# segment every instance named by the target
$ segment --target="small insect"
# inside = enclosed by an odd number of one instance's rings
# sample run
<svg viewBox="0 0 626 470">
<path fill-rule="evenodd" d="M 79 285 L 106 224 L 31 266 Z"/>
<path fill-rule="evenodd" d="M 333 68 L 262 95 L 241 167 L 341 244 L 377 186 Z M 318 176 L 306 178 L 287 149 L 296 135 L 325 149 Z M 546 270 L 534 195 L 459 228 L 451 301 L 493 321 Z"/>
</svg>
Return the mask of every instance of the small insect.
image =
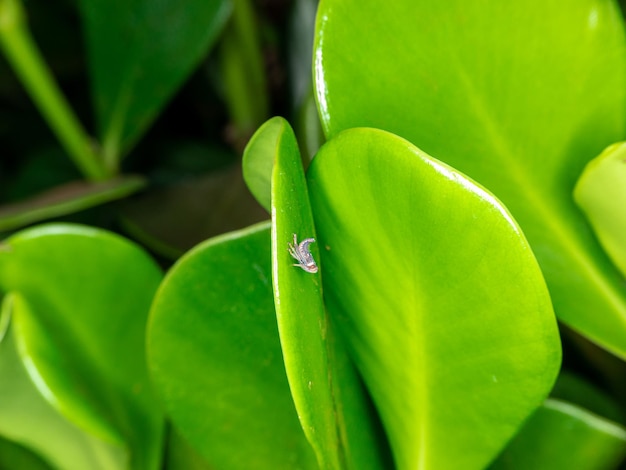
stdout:
<svg viewBox="0 0 626 470">
<path fill-rule="evenodd" d="M 293 235 L 293 243 L 289 243 L 289 252 L 292 257 L 298 261 L 298 263 L 293 265 L 301 268 L 308 273 L 314 273 L 318 272 L 318 267 L 308 247 L 310 244 L 315 242 L 315 238 L 306 238 L 298 244 L 295 232 Z"/>
</svg>

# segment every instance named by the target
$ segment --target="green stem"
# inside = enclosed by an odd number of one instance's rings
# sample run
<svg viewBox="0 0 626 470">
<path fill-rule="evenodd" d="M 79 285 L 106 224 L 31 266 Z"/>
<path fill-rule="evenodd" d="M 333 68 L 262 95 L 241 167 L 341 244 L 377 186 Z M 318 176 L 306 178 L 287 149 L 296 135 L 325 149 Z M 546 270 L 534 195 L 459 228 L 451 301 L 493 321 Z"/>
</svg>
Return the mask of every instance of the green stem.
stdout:
<svg viewBox="0 0 626 470">
<path fill-rule="evenodd" d="M 0 46 L 15 72 L 64 148 L 84 175 L 91 180 L 102 180 L 110 176 L 95 151 L 92 141 L 83 128 L 60 91 L 51 73 L 45 63 L 27 27 L 23 8 L 19 0 L 0 0 Z"/>
<path fill-rule="evenodd" d="M 232 17 L 223 35 L 220 44 L 220 66 L 226 102 L 235 132 L 235 142 L 243 148 L 252 134 L 268 117 L 269 109 L 268 89 L 260 38 L 255 14 L 250 0 L 234 0 Z"/>
</svg>

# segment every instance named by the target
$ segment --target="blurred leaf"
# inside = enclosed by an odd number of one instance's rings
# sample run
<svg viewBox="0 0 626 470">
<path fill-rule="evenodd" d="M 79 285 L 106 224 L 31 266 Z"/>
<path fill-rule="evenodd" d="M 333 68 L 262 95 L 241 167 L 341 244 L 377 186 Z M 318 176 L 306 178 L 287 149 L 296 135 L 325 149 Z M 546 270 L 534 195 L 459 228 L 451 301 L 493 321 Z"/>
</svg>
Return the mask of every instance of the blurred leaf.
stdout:
<svg viewBox="0 0 626 470">
<path fill-rule="evenodd" d="M 587 165 L 576 186 L 574 192 L 575 201 L 584 212 L 593 228 L 602 246 L 625 277 L 626 274 L 626 143 L 618 143 L 610 146 Z"/>
<path fill-rule="evenodd" d="M 11 323 L 12 309 L 12 305 L 10 299 L 10 295 L 3 295 L 0 291 L 0 345 L 7 334 Z"/>
<path fill-rule="evenodd" d="M 19 164 L 15 170 L 8 172 L 10 177 L 2 186 L 2 196 L 11 202 L 26 199 L 35 194 L 46 191 L 50 188 L 81 179 L 81 175 L 72 162 L 67 159 L 62 149 L 56 145 L 45 145 L 31 151 L 19 150 L 15 152 Z M 33 127 L 26 123 L 20 124 L 25 127 Z M 9 148 L 13 146 L 7 142 Z"/>
<path fill-rule="evenodd" d="M 336 331 L 327 314 L 322 295 L 321 272 L 314 263 L 314 270 L 307 272 L 295 266 L 296 261 L 289 251 L 297 249 L 297 243 L 309 238 L 315 240 L 315 231 L 304 173 L 294 132 L 283 118 L 275 118 L 257 132 L 258 140 L 265 140 L 258 135 L 268 131 L 276 144 L 275 150 L 267 149 L 270 157 L 274 157 L 271 186 L 272 240 L 272 275 L 278 327 L 289 385 L 302 427 L 317 456 L 320 469 L 370 469 L 384 468 L 384 441 L 377 443 L 374 423 L 368 412 L 368 403 L 360 381 L 342 343 L 337 337 Z M 319 260 L 319 249 L 315 243 L 304 250 L 311 250 L 314 259 Z"/>
<path fill-rule="evenodd" d="M 305 98 L 299 110 L 296 118 L 295 131 L 300 145 L 300 149 L 303 156 L 303 163 L 306 169 L 321 146 L 325 143 L 325 139 L 317 111 L 315 100 L 312 89 L 309 95 Z"/>
<path fill-rule="evenodd" d="M 569 358 L 567 362 L 589 372 L 594 379 L 594 384 L 607 392 L 620 406 L 622 416 L 626 411 L 626 362 L 590 341 L 579 333 L 561 324 L 560 332 L 564 347 Z M 594 396 L 585 397 L 586 401 L 575 402 L 575 398 L 564 395 L 559 395 L 554 398 L 561 398 L 582 406 L 597 414 L 607 413 L 607 409 L 599 409 L 592 403 Z M 613 420 L 617 420 L 609 412 L 606 416 Z"/>
<path fill-rule="evenodd" d="M 175 428 L 171 428 L 167 445 L 167 460 L 164 469 L 167 470 L 213 470 L 203 458 L 199 454 L 196 450 L 192 448 L 182 436 Z"/>
<path fill-rule="evenodd" d="M 127 456 L 123 449 L 105 443 L 85 433 L 65 419 L 51 404 L 47 402 L 28 376 L 17 351 L 13 335 L 10 330 L 0 345 L 0 435 L 32 450 L 56 468 L 64 470 L 104 470 L 125 469 Z M 8 466 L 5 448 L 0 448 L 0 468 L 19 469 L 28 469 L 37 468 L 25 463 Z M 11 304 L 10 295 L 3 300 L 2 315 L 6 318 L 10 317 Z"/>
<path fill-rule="evenodd" d="M 592 414 L 581 408 L 560 400 L 548 399 L 533 415 L 490 468 L 508 470 L 525 470 L 529 469 L 538 470 L 572 469 L 581 470 L 616 470 L 621 460 L 626 454 L 626 430 L 616 424 Z"/>
<path fill-rule="evenodd" d="M 152 392 L 145 363 L 144 344 L 145 327 L 150 303 L 161 278 L 160 269 L 141 249 L 116 235 L 100 230 L 70 224 L 50 224 L 22 231 L 7 240 L 0 251 L 0 287 L 5 291 L 14 293 L 13 326 L 19 352 L 30 376 L 42 395 L 68 419 L 87 431 L 109 442 L 126 447 L 130 455 L 129 466 L 134 469 L 158 469 L 160 464 L 163 426 L 161 413 Z"/>
<path fill-rule="evenodd" d="M 218 171 L 188 179 L 171 185 L 153 189 L 133 199 L 124 202 L 122 223 L 129 232 L 152 249 L 168 257 L 177 258 L 185 251 L 210 237 L 247 226 L 267 218 L 267 214 L 255 201 L 244 184 L 240 165 L 233 165 Z"/>
<path fill-rule="evenodd" d="M 216 142 L 176 138 L 174 139 L 160 139 L 150 143 L 148 152 L 153 156 L 151 160 L 155 167 L 149 172 L 150 182 L 156 186 L 172 185 L 197 176 L 225 169 L 228 165 L 232 165 L 240 159 L 230 149 Z"/>
<path fill-rule="evenodd" d="M 0 5 L 0 49 L 40 113 L 47 123 L 66 153 L 85 176 L 92 181 L 104 180 L 111 175 L 97 152 L 90 138 L 86 133 L 57 84 L 29 30 L 21 0 L 1 0 Z"/>
<path fill-rule="evenodd" d="M 141 176 L 123 176 L 99 183 L 91 183 L 84 181 L 76 181 L 59 186 L 24 201 L 0 206 L 0 230 L 4 231 L 16 229 L 32 223 L 77 212 L 118 199 L 123 198 L 139 190 L 145 186 L 145 181 Z"/>
<path fill-rule="evenodd" d="M 79 4 L 85 29 L 92 80 L 93 93 L 105 157 L 111 162 L 116 160 L 132 146 L 151 123 L 165 104 L 196 66 L 217 38 L 229 15 L 231 4 L 226 0 L 80 0 Z"/>
<path fill-rule="evenodd" d="M 322 0 L 318 14 L 315 56 L 315 81 L 320 114 L 328 138 L 345 129 L 360 126 L 376 127 L 396 133 L 487 186 L 507 205 L 524 230 L 542 267 L 556 311 L 561 320 L 619 356 L 626 359 L 626 296 L 623 281 L 587 228 L 586 222 L 571 199 L 572 189 L 586 162 L 608 144 L 624 138 L 626 114 L 626 47 L 623 20 L 614 0 L 574 0 L 566 2 L 481 0 L 473 2 L 458 0 L 443 2 L 400 0 L 383 4 L 372 0 Z"/>
<path fill-rule="evenodd" d="M 394 452 L 397 468 L 480 469 L 490 462 L 548 393 L 558 372 L 561 353 L 556 323 L 541 272 L 523 235 L 505 208 L 494 197 L 460 173 L 425 154 L 406 141 L 387 132 L 370 129 L 354 129 L 343 132 L 325 144 L 314 159 L 308 173 L 309 192 L 318 235 L 327 309 L 339 324 L 380 413 Z"/>
<path fill-rule="evenodd" d="M 55 470 L 47 464 L 38 456 L 24 447 L 7 440 L 0 438 L 0 470 L 13 470 L 17 469 L 40 470 Z"/>
<path fill-rule="evenodd" d="M 230 233 L 208 241 L 190 251 L 169 271 L 154 301 L 148 333 L 148 355 L 153 377 L 158 385 L 172 420 L 183 436 L 207 461 L 212 468 L 226 470 L 316 468 L 315 458 L 300 427 L 286 379 L 276 324 L 271 289 L 270 244 L 269 224 L 264 223 L 239 232 Z"/>
<path fill-rule="evenodd" d="M 574 405 L 580 406 L 599 416 L 601 416 L 622 425 L 626 424 L 626 419 L 625 412 L 614 399 L 602 390 L 598 388 L 592 383 L 585 380 L 579 376 L 562 370 L 551 392 L 550 396 L 554 398 L 572 403 Z"/>
</svg>

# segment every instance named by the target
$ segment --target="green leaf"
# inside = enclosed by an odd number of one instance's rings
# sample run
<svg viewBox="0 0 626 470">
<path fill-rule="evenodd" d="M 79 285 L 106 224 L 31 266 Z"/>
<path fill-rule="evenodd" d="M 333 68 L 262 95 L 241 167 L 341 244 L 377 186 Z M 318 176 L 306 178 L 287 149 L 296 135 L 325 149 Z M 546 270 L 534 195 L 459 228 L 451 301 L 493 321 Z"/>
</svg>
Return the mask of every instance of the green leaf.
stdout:
<svg viewBox="0 0 626 470">
<path fill-rule="evenodd" d="M 595 414 L 603 417 L 622 425 L 626 424 L 625 410 L 608 394 L 603 390 L 597 387 L 592 383 L 585 380 L 581 377 L 567 371 L 562 370 L 550 394 L 551 397 L 562 401 L 566 401 L 586 409 Z M 614 376 L 618 381 L 622 374 L 618 372 Z"/>
<path fill-rule="evenodd" d="M 8 470 L 15 469 L 42 470 L 55 470 L 37 455 L 24 447 L 2 438 L 0 438 L 0 468 Z"/>
<path fill-rule="evenodd" d="M 295 136 L 291 128 L 285 120 L 275 118 L 272 125 L 260 129 L 258 133 L 269 132 L 273 135 L 281 121 L 280 135 L 276 136 L 276 150 L 269 154 L 275 156 L 271 185 L 272 239 L 272 274 L 276 312 L 286 371 L 294 401 L 302 427 L 317 456 L 320 469 L 367 468 L 383 468 L 383 442 L 376 443 L 376 433 L 361 384 L 341 342 L 336 336 L 335 327 L 330 322 L 323 300 L 320 272 L 314 262 L 310 272 L 293 265 L 296 260 L 290 252 L 298 250 L 298 244 L 307 239 L 315 239 L 315 229 L 308 197 L 307 186 Z M 312 250 L 313 258 L 319 260 L 319 249 L 315 243 L 304 250 Z"/>
<path fill-rule="evenodd" d="M 549 399 L 532 416 L 505 450 L 490 468 L 494 470 L 498 469 L 541 470 L 565 469 L 590 470 L 610 470 L 618 468 L 620 461 L 626 454 L 626 429 L 576 406 L 559 400 Z"/>
<path fill-rule="evenodd" d="M 139 190 L 145 186 L 145 180 L 137 176 L 124 176 L 100 183 L 92 183 L 77 181 L 59 186 L 29 199 L 18 203 L 0 206 L 0 231 L 12 230 L 36 222 L 77 212 L 118 199 L 123 198 Z"/>
<path fill-rule="evenodd" d="M 110 165 L 114 165 L 119 158 L 141 135 L 155 118 L 160 110 L 192 71 L 216 39 L 227 19 L 232 5 L 226 0 L 187 0 L 183 1 L 161 0 L 80 0 L 79 4 L 85 29 L 94 100 L 105 157 Z"/>
<path fill-rule="evenodd" d="M 296 117 L 295 130 L 303 157 L 303 162 L 306 169 L 314 156 L 325 141 L 324 135 L 317 110 L 314 94 L 312 88 L 309 94 L 304 100 L 300 108 Z"/>
<path fill-rule="evenodd" d="M 106 179 L 110 175 L 92 144 L 91 139 L 86 133 L 61 92 L 35 43 L 26 23 L 26 15 L 20 0 L 0 0 L 0 48 L 41 114 L 67 154 L 86 177 L 94 181 Z"/>
<path fill-rule="evenodd" d="M 455 170 L 426 155 L 406 141 L 387 132 L 370 129 L 355 129 L 343 132 L 324 145 L 311 164 L 308 174 L 309 192 L 318 233 L 327 309 L 339 324 L 386 427 L 398 469 L 483 469 L 549 392 L 560 365 L 560 346 L 556 323 L 541 272 L 524 237 L 506 209 L 492 195 Z"/>
<path fill-rule="evenodd" d="M 129 465 L 134 469 L 159 469 L 163 426 L 161 412 L 153 395 L 145 364 L 144 341 L 146 323 L 150 304 L 161 277 L 160 269 L 145 252 L 121 237 L 101 230 L 66 224 L 50 224 L 23 231 L 11 237 L 3 244 L 0 253 L 0 289 L 14 293 L 13 325 L 19 352 L 31 378 L 48 401 L 68 419 L 87 431 L 108 442 L 126 447 L 130 455 Z"/>
<path fill-rule="evenodd" d="M 270 235 L 268 223 L 263 223 L 243 231 L 230 233 L 203 243 L 188 253 L 169 271 L 154 301 L 148 333 L 148 355 L 153 376 L 160 389 L 170 416 L 184 438 L 205 458 L 213 469 L 273 469 L 291 468 L 316 469 L 315 458 L 301 430 L 290 394 L 281 355 L 271 290 Z"/>
<path fill-rule="evenodd" d="M 166 453 L 167 461 L 163 469 L 170 470 L 213 470 L 194 448 L 192 448 L 176 429 L 172 427 L 169 434 Z"/>
<path fill-rule="evenodd" d="M 0 345 L 0 420 L 0 435 L 30 449 L 56 468 L 66 470 L 82 470 L 86 469 L 103 470 L 124 469 L 127 456 L 123 449 L 105 443 L 85 433 L 68 421 L 42 396 L 28 376 L 16 349 L 14 336 L 10 330 Z M 18 468 L 31 469 L 30 464 L 8 466 L 5 460 L 5 448 L 0 453 L 0 468 Z M 2 315 L 10 317 L 11 303 L 9 294 L 3 301 Z"/>
<path fill-rule="evenodd" d="M 257 130 L 248 143 L 243 153 L 243 173 L 244 179 L 250 191 L 259 203 L 269 212 L 271 211 L 271 181 L 273 169 L 278 154 L 288 143 L 283 141 L 288 136 L 286 129 L 288 124 L 282 117 L 274 117 L 266 122 Z"/>
<path fill-rule="evenodd" d="M 626 233 L 626 213 L 624 209 L 626 205 L 626 143 L 618 143 L 610 146 L 587 165 L 576 186 L 574 192 L 575 201 L 584 212 L 593 228 L 602 246 L 622 273 L 626 277 L 626 241 L 624 237 Z"/>
<path fill-rule="evenodd" d="M 318 18 L 315 55 L 315 77 L 319 108 L 326 134 L 331 137 L 347 127 L 370 126 L 394 132 L 485 185 L 505 203 L 522 227 L 543 269 L 558 318 L 612 352 L 626 358 L 626 294 L 621 277 L 593 238 L 571 197 L 575 181 L 587 161 L 609 144 L 624 138 L 626 110 L 626 51 L 622 16 L 613 0 L 576 0 L 560 2 L 517 0 L 504 3 L 496 0 L 434 2 L 423 0 L 401 0 L 383 3 L 372 0 L 321 0 Z"/>
</svg>

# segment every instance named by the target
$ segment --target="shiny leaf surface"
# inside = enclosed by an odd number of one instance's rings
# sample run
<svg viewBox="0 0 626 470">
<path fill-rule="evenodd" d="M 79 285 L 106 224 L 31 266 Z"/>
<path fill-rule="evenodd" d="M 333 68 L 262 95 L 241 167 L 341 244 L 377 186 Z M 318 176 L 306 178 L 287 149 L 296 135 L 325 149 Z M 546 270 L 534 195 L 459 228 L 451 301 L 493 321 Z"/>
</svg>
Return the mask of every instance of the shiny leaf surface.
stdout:
<svg viewBox="0 0 626 470">
<path fill-rule="evenodd" d="M 400 0 L 383 4 L 373 0 L 321 0 L 318 17 L 315 54 L 315 76 L 318 104 L 325 131 L 330 138 L 347 127 L 370 126 L 394 132 L 485 185 L 509 208 L 525 232 L 542 267 L 556 311 L 562 321 L 614 353 L 626 358 L 626 293 L 619 275 L 587 228 L 585 220 L 571 198 L 572 189 L 586 162 L 608 145 L 624 138 L 626 118 L 626 48 L 622 16 L 615 2 L 603 0 L 577 0 L 561 2 L 517 0 L 504 3 L 494 0 L 433 2 L 424 0 Z"/>
<path fill-rule="evenodd" d="M 130 467 L 138 469 L 156 469 L 160 466 L 163 424 L 160 410 L 152 391 L 145 362 L 145 330 L 150 303 L 161 278 L 160 269 L 148 255 L 135 245 L 116 235 L 100 230 L 71 224 L 49 224 L 19 232 L 5 241 L 0 250 L 0 285 L 3 290 L 15 293 L 13 308 L 13 326 L 19 352 L 30 376 L 42 395 L 68 419 L 105 441 L 128 448 Z"/>
<path fill-rule="evenodd" d="M 303 429 L 317 456 L 320 468 L 337 469 L 349 468 L 360 469 L 384 468 L 384 440 L 375 441 L 376 432 L 366 398 L 353 366 L 347 355 L 343 342 L 337 337 L 336 328 L 330 321 L 324 304 L 321 284 L 322 272 L 315 260 L 319 260 L 319 253 L 304 172 L 294 132 L 283 118 L 274 118 L 275 126 L 263 128 L 259 131 L 273 133 L 280 123 L 280 133 L 276 139 L 276 149 L 267 156 L 275 155 L 271 181 L 272 241 L 272 275 L 276 313 L 286 370 L 293 398 Z"/>
<path fill-rule="evenodd" d="M 541 272 L 526 241 L 508 212 L 492 195 L 455 170 L 430 157 L 396 135 L 373 129 L 355 129 L 343 132 L 323 146 L 308 171 L 308 183 L 319 243 L 327 308 L 341 328 L 384 422 L 398 469 L 484 468 L 549 392 L 560 365 L 560 345 L 554 316 Z"/>
<path fill-rule="evenodd" d="M 168 273 L 154 301 L 148 335 L 148 350 L 151 369 L 172 419 L 182 435 L 204 458 L 211 468 L 228 470 L 297 468 L 316 469 L 315 458 L 301 430 L 290 394 L 283 364 L 275 317 L 271 284 L 269 224 L 264 223 L 242 231 L 230 233 L 203 243 L 185 255 Z"/>
<path fill-rule="evenodd" d="M 31 450 L 56 468 L 66 470 L 81 470 L 85 469 L 104 470 L 124 470 L 127 457 L 124 449 L 107 444 L 85 433 L 64 418 L 41 394 L 29 377 L 18 354 L 12 332 L 10 330 L 0 345 L 0 435 Z M 28 469 L 35 468 L 26 463 L 9 465 L 3 448 L 0 452 L 0 468 L 21 468 Z M 3 302 L 3 314 L 10 316 L 11 296 L 6 296 Z"/>
<path fill-rule="evenodd" d="M 586 215 L 604 249 L 625 277 L 626 274 L 626 146 L 624 142 L 609 147 L 599 156 L 587 165 L 575 188 L 574 195 L 576 202 Z"/>
</svg>

